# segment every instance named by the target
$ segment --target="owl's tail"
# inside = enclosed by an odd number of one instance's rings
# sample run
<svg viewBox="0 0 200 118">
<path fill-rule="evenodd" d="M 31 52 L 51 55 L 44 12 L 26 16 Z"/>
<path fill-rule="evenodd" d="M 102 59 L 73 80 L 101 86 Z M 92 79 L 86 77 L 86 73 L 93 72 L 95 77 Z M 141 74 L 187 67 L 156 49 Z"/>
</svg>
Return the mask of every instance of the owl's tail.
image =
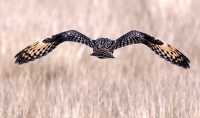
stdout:
<svg viewBox="0 0 200 118">
<path fill-rule="evenodd" d="M 62 42 L 55 41 L 57 40 L 53 41 L 52 38 L 48 38 L 42 41 L 35 42 L 35 43 L 29 46 L 28 46 L 15 55 L 16 61 L 15 59 L 15 63 L 20 64 L 26 63 L 30 61 L 32 61 L 41 57 L 44 56 L 50 52 L 60 43 Z"/>
<path fill-rule="evenodd" d="M 146 41 L 144 44 L 148 46 L 150 48 L 157 54 L 162 58 L 163 58 L 168 61 L 172 63 L 182 67 L 185 68 L 190 68 L 190 64 L 189 66 L 190 61 L 185 55 L 175 48 L 170 45 L 159 40 L 149 40 L 151 41 Z"/>
</svg>

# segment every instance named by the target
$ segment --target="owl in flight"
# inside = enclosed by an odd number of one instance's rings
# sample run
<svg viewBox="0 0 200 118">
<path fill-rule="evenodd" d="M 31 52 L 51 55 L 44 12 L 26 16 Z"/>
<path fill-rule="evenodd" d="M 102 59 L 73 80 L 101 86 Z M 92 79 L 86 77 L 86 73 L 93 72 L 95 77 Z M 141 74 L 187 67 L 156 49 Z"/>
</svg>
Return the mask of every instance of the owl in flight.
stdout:
<svg viewBox="0 0 200 118">
<path fill-rule="evenodd" d="M 81 43 L 86 45 L 93 49 L 93 53 L 91 53 L 91 56 L 95 56 L 101 59 L 114 58 L 113 53 L 116 49 L 127 46 L 133 44 L 144 44 L 161 57 L 165 59 L 165 60 L 182 67 L 184 68 L 188 68 L 190 67 L 189 62 L 190 64 L 190 60 L 183 54 L 178 50 L 170 45 L 159 40 L 154 38 L 154 37 L 142 32 L 134 30 L 127 33 L 115 40 L 112 40 L 108 38 L 99 38 L 95 40 L 93 40 L 79 32 L 74 30 L 70 30 L 68 31 L 62 32 L 58 34 L 52 36 L 52 37 L 44 39 L 43 41 L 39 41 L 27 47 L 18 53 L 16 54 L 15 59 L 16 57 L 15 63 L 20 64 L 26 63 L 30 61 L 32 61 L 43 56 L 44 56 L 50 52 L 60 44 L 64 42 L 69 41 Z"/>
</svg>

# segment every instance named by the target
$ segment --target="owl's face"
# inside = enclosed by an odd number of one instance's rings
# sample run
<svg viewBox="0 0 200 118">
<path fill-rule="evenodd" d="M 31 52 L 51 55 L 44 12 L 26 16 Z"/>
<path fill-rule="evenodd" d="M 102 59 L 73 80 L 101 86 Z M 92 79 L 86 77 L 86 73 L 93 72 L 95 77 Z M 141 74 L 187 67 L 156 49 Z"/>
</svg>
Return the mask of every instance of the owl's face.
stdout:
<svg viewBox="0 0 200 118">
<path fill-rule="evenodd" d="M 115 42 L 115 41 L 112 40 L 107 38 L 99 38 L 95 40 L 94 41 L 94 45 L 96 46 L 93 46 L 97 49 L 104 50 L 111 50 L 111 49 L 113 46 Z"/>
</svg>

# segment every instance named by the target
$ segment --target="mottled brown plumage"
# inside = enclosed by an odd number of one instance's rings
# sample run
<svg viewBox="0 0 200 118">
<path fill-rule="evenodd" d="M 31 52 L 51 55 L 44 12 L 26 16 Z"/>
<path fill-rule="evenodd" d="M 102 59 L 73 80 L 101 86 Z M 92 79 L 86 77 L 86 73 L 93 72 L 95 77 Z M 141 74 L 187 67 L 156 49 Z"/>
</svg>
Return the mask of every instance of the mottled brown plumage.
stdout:
<svg viewBox="0 0 200 118">
<path fill-rule="evenodd" d="M 93 48 L 93 52 L 90 56 L 95 56 L 101 59 L 110 58 L 114 58 L 113 53 L 116 49 L 127 46 L 132 44 L 136 44 L 138 43 L 143 44 L 147 46 L 151 49 L 157 54 L 164 59 L 172 63 L 185 68 L 189 68 L 190 66 L 189 64 L 190 62 L 188 58 L 178 50 L 170 45 L 159 40 L 145 33 L 137 31 L 131 31 L 123 35 L 117 39 L 116 40 L 112 40 L 107 38 L 99 38 L 96 40 L 92 40 L 86 36 L 74 30 L 70 30 L 70 31 L 63 32 L 52 36 L 52 37 L 44 39 L 43 41 L 39 42 L 37 42 L 27 47 L 21 51 L 15 56 L 16 60 L 15 62 L 19 64 L 28 63 L 26 62 L 32 61 L 45 55 L 52 51 L 56 46 L 63 42 L 67 41 L 78 42 L 86 45 L 92 48 Z"/>
<path fill-rule="evenodd" d="M 178 50 L 170 45 L 165 43 L 161 44 L 163 45 L 149 44 L 148 47 L 149 47 L 157 54 L 161 57 L 170 62 L 177 65 L 181 66 L 185 68 L 189 68 L 189 63 L 190 63 L 189 59 Z"/>
<path fill-rule="evenodd" d="M 15 57 L 16 57 L 16 63 L 23 64 L 21 63 L 25 63 L 31 61 L 32 61 L 45 55 L 54 49 L 58 44 L 59 43 L 53 42 L 50 43 L 46 42 L 47 43 L 43 42 L 45 41 L 39 42 L 40 41 L 34 43 L 34 44 L 27 47 L 23 50 L 18 53 Z"/>
</svg>

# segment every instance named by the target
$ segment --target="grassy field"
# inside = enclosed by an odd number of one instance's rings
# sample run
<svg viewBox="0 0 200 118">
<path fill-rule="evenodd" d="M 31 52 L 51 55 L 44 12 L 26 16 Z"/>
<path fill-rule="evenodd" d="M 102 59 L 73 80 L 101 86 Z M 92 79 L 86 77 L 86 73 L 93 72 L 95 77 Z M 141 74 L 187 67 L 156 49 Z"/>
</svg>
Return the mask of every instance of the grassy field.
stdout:
<svg viewBox="0 0 200 118">
<path fill-rule="evenodd" d="M 200 118 L 200 36 L 200 4 L 199 0 L 117 0 L 0 0 L 0 86 L 0 118 Z M 57 33 L 70 29 L 74 29 L 79 31 L 94 39 L 100 37 L 108 37 L 114 39 L 131 30 L 139 30 L 155 36 L 160 39 L 169 43 L 181 50 L 186 55 L 191 59 L 191 68 L 186 70 L 171 64 L 162 60 L 149 49 L 142 45 L 133 45 L 116 51 L 114 55 L 118 58 L 107 60 L 100 60 L 89 55 L 92 50 L 85 46 L 75 43 L 65 43 L 61 45 L 53 52 L 41 59 L 24 65 L 18 65 L 14 64 L 14 55 L 23 48 L 35 41 L 40 40 Z"/>
</svg>

